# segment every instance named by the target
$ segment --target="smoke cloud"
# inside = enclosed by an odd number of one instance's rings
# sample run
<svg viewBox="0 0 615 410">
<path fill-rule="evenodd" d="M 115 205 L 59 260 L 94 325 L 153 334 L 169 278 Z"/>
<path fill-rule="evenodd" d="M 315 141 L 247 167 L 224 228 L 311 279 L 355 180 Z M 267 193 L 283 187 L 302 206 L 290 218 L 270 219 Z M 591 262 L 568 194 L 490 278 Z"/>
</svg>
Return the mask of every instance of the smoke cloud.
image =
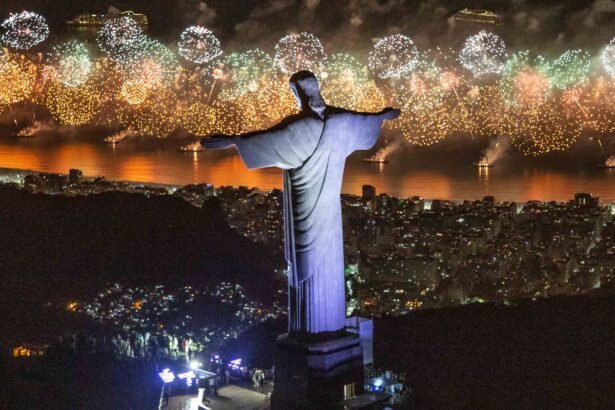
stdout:
<svg viewBox="0 0 615 410">
<path fill-rule="evenodd" d="M 252 3 L 249 7 L 243 2 L 241 16 L 235 15 L 233 19 L 222 16 L 222 10 L 229 8 L 234 1 L 217 2 L 211 1 L 207 8 L 211 14 L 219 18 L 206 20 L 222 34 L 232 19 L 233 32 L 224 40 L 227 44 L 243 49 L 256 46 L 271 51 L 279 38 L 292 32 L 309 31 L 319 37 L 330 53 L 350 49 L 357 53 L 365 53 L 371 47 L 373 40 L 389 34 L 400 33 L 410 36 L 420 48 L 447 47 L 456 48 L 470 33 L 481 29 L 470 24 L 455 22 L 454 14 L 467 5 L 451 0 L 426 0 L 419 2 L 407 0 L 348 0 L 323 2 L 319 0 L 266 0 Z M 596 0 L 590 3 L 578 0 L 561 3 L 548 4 L 521 0 L 511 1 L 493 1 L 486 7 L 501 16 L 503 24 L 495 29 L 512 49 L 528 49 L 544 54 L 561 53 L 561 47 L 598 49 L 615 35 L 611 28 L 615 18 L 615 0 Z M 192 16 L 192 23 L 198 23 L 198 17 Z M 563 38 L 567 39 L 563 43 L 557 40 Z"/>
<path fill-rule="evenodd" d="M 104 138 L 104 141 L 110 143 L 118 143 L 123 141 L 128 138 L 137 136 L 138 134 L 134 131 L 130 129 L 125 129 Z"/>
<path fill-rule="evenodd" d="M 58 126 L 51 120 L 39 121 L 41 120 L 35 120 L 31 126 L 28 126 L 20 130 L 17 134 L 18 137 L 34 137 L 43 132 L 52 132 L 58 130 Z"/>
<path fill-rule="evenodd" d="M 502 136 L 499 136 L 491 142 L 488 148 L 484 151 L 482 161 L 486 162 L 491 165 L 492 165 L 503 157 L 510 147 L 509 139 Z"/>
<path fill-rule="evenodd" d="M 401 148 L 403 144 L 403 140 L 399 137 L 390 142 L 386 145 L 378 150 L 370 159 L 378 161 L 387 161 L 391 154 L 392 154 Z"/>
</svg>

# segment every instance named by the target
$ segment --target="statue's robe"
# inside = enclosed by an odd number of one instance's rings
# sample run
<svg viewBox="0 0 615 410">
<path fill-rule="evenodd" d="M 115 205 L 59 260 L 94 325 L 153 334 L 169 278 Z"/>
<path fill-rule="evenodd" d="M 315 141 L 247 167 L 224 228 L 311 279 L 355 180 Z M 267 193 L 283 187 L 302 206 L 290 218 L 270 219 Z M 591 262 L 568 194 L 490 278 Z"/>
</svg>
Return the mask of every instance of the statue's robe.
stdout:
<svg viewBox="0 0 615 410">
<path fill-rule="evenodd" d="M 382 124 L 382 117 L 376 114 L 353 112 L 327 106 L 323 118 L 309 111 L 290 117 L 271 129 L 235 137 L 235 143 L 242 159 L 248 168 L 278 167 L 284 170 L 284 199 L 285 255 L 288 263 L 289 289 L 289 328 L 291 332 L 305 332 L 314 333 L 339 330 L 345 327 L 346 316 L 343 241 L 340 195 L 346 158 L 354 151 L 370 149 L 376 143 Z"/>
</svg>

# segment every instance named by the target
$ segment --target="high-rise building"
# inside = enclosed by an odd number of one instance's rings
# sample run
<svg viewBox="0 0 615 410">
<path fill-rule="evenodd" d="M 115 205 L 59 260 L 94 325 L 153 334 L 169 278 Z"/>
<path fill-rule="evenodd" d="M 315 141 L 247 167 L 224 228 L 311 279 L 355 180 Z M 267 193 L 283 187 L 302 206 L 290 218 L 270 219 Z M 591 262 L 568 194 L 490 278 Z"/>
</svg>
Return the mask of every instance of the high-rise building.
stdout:
<svg viewBox="0 0 615 410">
<path fill-rule="evenodd" d="M 375 200 L 376 196 L 376 189 L 374 186 L 365 184 L 367 185 L 362 185 L 362 198 L 367 201 L 371 201 Z"/>
<path fill-rule="evenodd" d="M 24 178 L 23 182 L 24 188 L 25 189 L 31 192 L 37 192 L 41 185 L 41 181 L 39 177 L 35 175 L 26 175 Z"/>
<path fill-rule="evenodd" d="M 495 204 L 495 200 L 494 196 L 485 196 L 482 201 L 484 205 L 491 207 L 493 207 Z"/>
<path fill-rule="evenodd" d="M 50 173 L 46 172 L 44 173 L 39 173 L 39 177 L 42 185 L 47 189 L 50 189 L 56 191 L 62 190 L 66 185 L 68 181 L 67 176 L 64 174 Z"/>
<path fill-rule="evenodd" d="M 594 207 L 598 205 L 599 198 L 595 197 L 594 197 L 589 193 L 577 193 L 574 200 L 577 206 L 590 207 Z"/>
<path fill-rule="evenodd" d="M 83 178 L 83 174 L 81 170 L 77 169 L 70 169 L 69 172 L 69 183 L 72 184 L 76 184 L 81 182 Z"/>
</svg>

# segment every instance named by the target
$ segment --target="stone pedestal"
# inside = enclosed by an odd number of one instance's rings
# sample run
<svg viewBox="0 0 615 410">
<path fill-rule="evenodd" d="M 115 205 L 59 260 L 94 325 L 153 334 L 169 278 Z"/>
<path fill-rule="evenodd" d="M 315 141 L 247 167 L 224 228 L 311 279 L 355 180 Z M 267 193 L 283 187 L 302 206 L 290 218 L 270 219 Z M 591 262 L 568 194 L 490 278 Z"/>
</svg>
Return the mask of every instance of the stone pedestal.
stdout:
<svg viewBox="0 0 615 410">
<path fill-rule="evenodd" d="M 345 389 L 353 388 L 355 394 L 360 394 L 363 390 L 363 376 L 362 353 L 359 337 L 355 334 L 347 333 L 333 339 L 322 341 L 310 341 L 285 334 L 279 336 L 276 345 L 274 390 L 272 395 L 271 404 L 273 410 L 300 409 L 324 409 L 337 408 L 339 403 L 344 399 Z"/>
</svg>

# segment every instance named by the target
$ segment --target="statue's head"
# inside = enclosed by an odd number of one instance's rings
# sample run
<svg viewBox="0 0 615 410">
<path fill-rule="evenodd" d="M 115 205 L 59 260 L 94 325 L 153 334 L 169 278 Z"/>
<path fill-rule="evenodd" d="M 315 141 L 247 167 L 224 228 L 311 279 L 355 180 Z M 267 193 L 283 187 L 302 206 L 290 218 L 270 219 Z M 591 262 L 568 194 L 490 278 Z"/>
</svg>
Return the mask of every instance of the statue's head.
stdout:
<svg viewBox="0 0 615 410">
<path fill-rule="evenodd" d="M 322 118 L 324 117 L 324 113 L 326 106 L 324 101 L 320 93 L 318 81 L 314 74 L 308 70 L 303 70 L 292 75 L 289 81 L 291 89 L 296 99 L 300 109 L 312 111 Z"/>
</svg>

